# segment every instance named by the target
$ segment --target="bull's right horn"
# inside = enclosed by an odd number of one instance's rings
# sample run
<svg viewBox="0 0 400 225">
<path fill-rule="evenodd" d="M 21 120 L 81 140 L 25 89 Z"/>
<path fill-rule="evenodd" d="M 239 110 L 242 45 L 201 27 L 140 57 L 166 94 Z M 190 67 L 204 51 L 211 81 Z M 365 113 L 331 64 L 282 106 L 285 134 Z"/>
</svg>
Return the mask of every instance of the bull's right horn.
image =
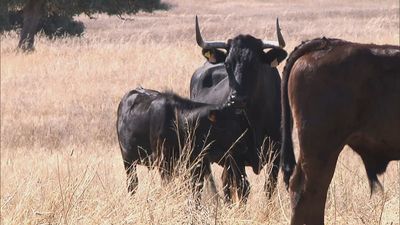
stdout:
<svg viewBox="0 0 400 225">
<path fill-rule="evenodd" d="M 195 27 L 196 31 L 196 39 L 197 43 L 201 48 L 205 49 L 222 48 L 228 48 L 228 44 L 226 42 L 220 41 L 204 41 L 201 35 L 199 26 L 198 22 L 198 18 L 196 14 L 195 25 L 197 26 Z"/>
<path fill-rule="evenodd" d="M 282 35 L 281 30 L 279 26 L 279 22 L 277 17 L 276 23 L 276 27 L 278 42 L 274 41 L 271 41 L 263 40 L 263 48 L 274 48 L 278 47 L 283 48 L 285 47 L 285 42 Z"/>
<path fill-rule="evenodd" d="M 282 48 L 284 48 L 286 44 L 285 42 L 282 34 L 281 31 L 279 24 L 279 21 L 277 17 L 276 22 L 277 35 L 279 46 Z"/>
</svg>

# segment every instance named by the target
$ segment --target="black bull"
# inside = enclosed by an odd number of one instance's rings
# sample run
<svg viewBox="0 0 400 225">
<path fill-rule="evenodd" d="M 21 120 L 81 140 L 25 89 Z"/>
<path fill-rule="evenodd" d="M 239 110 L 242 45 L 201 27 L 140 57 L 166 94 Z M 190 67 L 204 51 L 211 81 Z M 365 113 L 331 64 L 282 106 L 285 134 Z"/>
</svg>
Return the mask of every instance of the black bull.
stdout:
<svg viewBox="0 0 400 225">
<path fill-rule="evenodd" d="M 119 105 L 117 114 L 117 133 L 125 168 L 128 176 L 128 192 L 134 192 L 138 184 L 138 180 L 135 167 L 140 164 L 150 167 L 154 165 L 159 167 L 161 175 L 163 181 L 169 181 L 174 172 L 175 166 L 179 159 L 183 160 L 182 156 L 186 154 L 189 169 L 192 175 L 192 181 L 194 193 L 199 193 L 203 186 L 204 176 L 210 176 L 210 162 L 217 162 L 224 166 L 224 186 L 228 187 L 240 182 L 241 177 L 238 175 L 237 168 L 228 167 L 230 161 L 245 154 L 245 146 L 249 145 L 243 137 L 248 129 L 248 121 L 240 114 L 235 113 L 233 108 L 226 107 L 222 109 L 218 106 L 190 101 L 172 93 L 162 93 L 148 89 L 138 88 L 127 93 L 122 99 Z M 248 193 L 246 186 L 240 189 L 238 195 L 242 196 Z M 233 157 L 227 155 L 227 150 L 235 152 Z M 238 140 L 234 145 L 232 139 Z M 212 150 L 206 148 L 210 146 Z"/>
<path fill-rule="evenodd" d="M 279 154 L 281 138 L 280 130 L 281 106 L 280 90 L 281 82 L 278 70 L 275 68 L 287 55 L 286 51 L 281 48 L 285 45 L 277 20 L 277 30 L 278 42 L 260 40 L 249 35 L 239 35 L 225 42 L 214 42 L 204 41 L 201 36 L 196 16 L 196 39 L 207 61 L 203 66 L 196 70 L 192 77 L 190 85 L 190 96 L 192 100 L 215 104 L 225 104 L 232 105 L 241 109 L 249 121 L 253 137 L 253 145 L 257 147 L 256 152 L 250 152 L 242 158 L 236 163 L 246 166 L 251 166 L 256 174 L 259 174 L 261 170 L 268 161 L 272 161 L 272 167 L 270 172 L 269 179 L 265 181 L 265 190 L 270 197 L 275 188 L 280 164 Z M 242 175 L 245 181 L 248 178 L 244 172 Z M 268 48 L 270 50 L 266 52 L 263 50 Z"/>
<path fill-rule="evenodd" d="M 306 42 L 297 47 L 290 55 L 283 72 L 282 93 L 283 130 L 282 163 L 285 180 L 290 189 L 292 209 L 291 225 L 303 225 L 324 224 L 324 210 L 327 193 L 335 168 L 338 157 L 344 145 L 348 145 L 361 156 L 365 167 L 372 191 L 377 185 L 381 187 L 376 174 L 382 174 L 391 160 L 400 160 L 400 46 L 395 46 L 351 43 L 342 40 L 321 38 Z M 300 152 L 298 162 L 296 167 L 291 134 L 291 114 L 296 126 L 299 139 Z M 294 174 L 288 183 L 295 166 Z"/>
</svg>

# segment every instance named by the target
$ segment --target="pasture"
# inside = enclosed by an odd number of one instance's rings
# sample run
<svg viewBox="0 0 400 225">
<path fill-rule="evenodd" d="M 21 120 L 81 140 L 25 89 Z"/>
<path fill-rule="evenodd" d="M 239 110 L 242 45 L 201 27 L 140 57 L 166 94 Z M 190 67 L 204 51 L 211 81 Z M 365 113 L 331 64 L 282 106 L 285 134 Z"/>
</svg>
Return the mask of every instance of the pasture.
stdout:
<svg viewBox="0 0 400 225">
<path fill-rule="evenodd" d="M 189 83 L 192 73 L 205 61 L 195 41 L 194 16 L 198 14 L 203 37 L 207 39 L 225 40 L 241 33 L 247 33 L 256 37 L 275 40 L 275 18 L 279 17 L 283 35 L 287 44 L 285 49 L 289 52 L 303 40 L 324 36 L 338 38 L 356 42 L 384 44 L 399 44 L 399 2 L 394 0 L 374 1 L 370 0 L 338 1 L 334 3 L 326 0 L 276 1 L 248 0 L 221 1 L 167 0 L 170 10 L 126 16 L 130 20 L 122 20 L 104 15 L 97 15 L 94 21 L 83 15 L 78 18 L 85 23 L 87 30 L 83 37 L 50 40 L 40 35 L 36 39 L 34 52 L 26 54 L 16 51 L 19 36 L 14 32 L 1 34 L 1 224 L 287 224 L 290 217 L 290 205 L 288 193 L 280 175 L 277 193 L 268 201 L 263 191 L 265 172 L 257 176 L 249 168 L 248 173 L 251 186 L 251 193 L 247 204 L 225 205 L 222 200 L 216 201 L 207 190 L 199 207 L 195 205 L 184 177 L 177 177 L 170 185 L 161 185 L 159 174 L 139 166 L 139 185 L 137 193 L 133 196 L 127 194 L 125 183 L 126 178 L 115 130 L 116 112 L 119 101 L 126 92 L 138 86 L 159 90 L 172 90 L 183 96 L 189 96 Z M 347 147 L 340 156 L 328 194 L 326 208 L 326 224 L 400 224 L 400 162 L 391 162 L 386 173 L 379 178 L 385 189 L 371 196 L 364 167 L 359 156 Z M 217 187 L 221 193 L 221 167 L 214 165 L 213 172 Z M 280 73 L 284 67 L 283 62 L 279 67 Z"/>
</svg>

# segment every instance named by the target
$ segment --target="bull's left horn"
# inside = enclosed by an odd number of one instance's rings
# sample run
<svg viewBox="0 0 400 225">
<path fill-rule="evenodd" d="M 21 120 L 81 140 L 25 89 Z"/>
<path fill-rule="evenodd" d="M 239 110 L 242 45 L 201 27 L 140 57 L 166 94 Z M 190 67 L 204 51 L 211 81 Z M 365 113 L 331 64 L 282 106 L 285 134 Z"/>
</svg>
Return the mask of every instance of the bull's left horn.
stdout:
<svg viewBox="0 0 400 225">
<path fill-rule="evenodd" d="M 200 47 L 204 49 L 221 48 L 227 48 L 228 46 L 225 42 L 219 41 L 204 41 L 201 35 L 199 26 L 198 22 L 198 18 L 196 14 L 195 24 L 196 34 L 196 39 L 197 43 Z"/>
</svg>

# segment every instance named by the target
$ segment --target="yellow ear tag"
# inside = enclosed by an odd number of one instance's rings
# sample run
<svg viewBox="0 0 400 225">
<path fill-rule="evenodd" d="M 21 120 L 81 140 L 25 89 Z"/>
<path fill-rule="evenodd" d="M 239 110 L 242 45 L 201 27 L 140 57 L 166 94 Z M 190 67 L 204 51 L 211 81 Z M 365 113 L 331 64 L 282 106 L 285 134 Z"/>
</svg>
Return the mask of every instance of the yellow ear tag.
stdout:
<svg viewBox="0 0 400 225">
<path fill-rule="evenodd" d="M 211 55 L 210 51 L 206 51 L 208 52 L 205 52 L 204 56 L 208 59 L 210 59 Z"/>
</svg>

